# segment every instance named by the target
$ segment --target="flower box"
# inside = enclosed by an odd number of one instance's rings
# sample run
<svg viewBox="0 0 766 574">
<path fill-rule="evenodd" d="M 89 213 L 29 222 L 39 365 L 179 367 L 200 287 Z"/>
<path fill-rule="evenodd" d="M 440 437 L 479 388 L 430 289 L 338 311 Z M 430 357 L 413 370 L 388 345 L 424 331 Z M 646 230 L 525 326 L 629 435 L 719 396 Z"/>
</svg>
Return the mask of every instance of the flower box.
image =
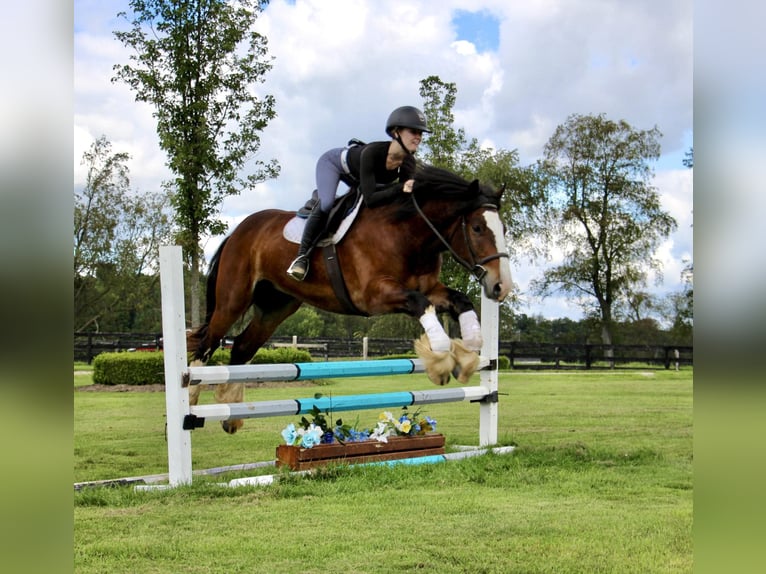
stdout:
<svg viewBox="0 0 766 574">
<path fill-rule="evenodd" d="M 444 454 L 445 437 L 440 434 L 428 434 L 415 436 L 395 436 L 389 437 L 387 442 L 372 440 L 356 442 L 325 444 L 320 444 L 310 448 L 304 448 L 297 446 L 279 445 L 276 450 L 276 467 L 288 466 L 293 470 L 303 470 L 330 464 L 353 464 L 394 460 L 424 456 Z"/>
</svg>

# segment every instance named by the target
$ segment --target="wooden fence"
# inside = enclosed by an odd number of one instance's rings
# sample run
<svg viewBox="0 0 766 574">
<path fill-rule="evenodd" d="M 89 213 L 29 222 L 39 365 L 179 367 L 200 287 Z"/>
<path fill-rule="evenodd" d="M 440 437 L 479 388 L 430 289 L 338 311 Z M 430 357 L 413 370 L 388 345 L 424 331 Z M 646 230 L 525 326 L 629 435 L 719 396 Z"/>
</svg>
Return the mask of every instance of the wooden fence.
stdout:
<svg viewBox="0 0 766 574">
<path fill-rule="evenodd" d="M 633 345 L 567 344 L 514 342 L 500 340 L 498 355 L 508 357 L 512 369 L 593 369 L 617 367 L 623 368 L 638 367 L 670 368 L 693 365 L 693 347 L 653 344 Z M 366 342 L 359 338 L 314 338 L 272 337 L 265 346 L 278 347 L 294 346 L 307 349 L 316 358 L 327 360 L 331 358 L 359 358 L 365 356 L 369 358 L 412 353 L 413 343 L 411 339 L 368 338 Z M 74 339 L 74 360 L 90 363 L 95 356 L 102 352 L 162 350 L 162 335 L 157 333 L 94 333 L 76 332 Z M 224 347 L 229 347 L 233 340 L 227 339 L 222 342 Z"/>
</svg>

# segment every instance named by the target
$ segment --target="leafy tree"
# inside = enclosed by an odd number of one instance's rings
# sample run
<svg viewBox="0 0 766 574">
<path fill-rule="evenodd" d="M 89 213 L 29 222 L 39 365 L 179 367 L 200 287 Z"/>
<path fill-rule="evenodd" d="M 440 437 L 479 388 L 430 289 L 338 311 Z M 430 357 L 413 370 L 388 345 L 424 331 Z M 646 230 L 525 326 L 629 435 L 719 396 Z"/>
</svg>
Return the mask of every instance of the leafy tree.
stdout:
<svg viewBox="0 0 766 574">
<path fill-rule="evenodd" d="M 322 335 L 323 323 L 318 310 L 310 306 L 304 305 L 295 313 L 286 319 L 275 331 L 274 336 L 320 337 Z"/>
<path fill-rule="evenodd" d="M 83 155 L 83 164 L 88 166 L 84 188 L 74 193 L 74 313 L 76 330 L 90 329 L 111 331 L 158 330 L 160 323 L 156 269 L 159 244 L 170 236 L 171 228 L 168 215 L 163 208 L 167 199 L 157 195 L 131 191 L 127 164 L 128 154 L 123 152 L 113 152 L 111 143 L 101 135 Z"/>
<path fill-rule="evenodd" d="M 131 30 L 114 32 L 117 39 L 134 50 L 129 64 L 115 65 L 115 81 L 124 81 L 135 93 L 136 100 L 153 104 L 161 148 L 166 152 L 174 180 L 165 184 L 173 191 L 171 201 L 180 230 L 179 238 L 191 269 L 191 314 L 193 326 L 200 321 L 199 270 L 203 255 L 200 242 L 204 234 L 220 235 L 226 231 L 225 225 L 218 217 L 219 206 L 225 198 L 278 174 L 278 164 L 273 160 L 266 163 L 252 159 L 260 147 L 260 133 L 275 116 L 274 99 L 271 95 L 260 96 L 256 88 L 272 65 L 267 58 L 267 39 L 253 30 L 253 22 L 268 2 L 260 0 L 131 0 Z M 252 172 L 245 176 L 240 175 L 246 166 Z M 127 14 L 121 11 L 120 16 L 128 20 Z"/>
<path fill-rule="evenodd" d="M 659 129 L 635 130 L 626 121 L 610 121 L 603 115 L 574 115 L 558 127 L 546 145 L 540 171 L 549 196 L 549 217 L 556 230 L 555 244 L 564 252 L 564 262 L 545 271 L 542 279 L 535 282 L 535 290 L 543 296 L 557 290 L 580 298 L 584 306 L 600 319 L 602 344 L 612 345 L 613 316 L 616 302 L 645 284 L 648 270 L 661 271 L 660 263 L 652 256 L 658 244 L 676 228 L 676 221 L 661 209 L 658 193 L 650 184 L 653 173 L 648 163 L 660 156 Z"/>
<path fill-rule="evenodd" d="M 637 322 L 648 319 L 652 315 L 662 311 L 661 306 L 656 297 L 644 290 L 639 290 L 627 292 L 624 296 L 618 299 L 615 303 L 615 318 L 620 318 Z"/>
<path fill-rule="evenodd" d="M 466 144 L 464 129 L 455 129 L 452 110 L 455 104 L 457 92 L 456 83 L 444 82 L 437 76 L 430 76 L 420 81 L 420 94 L 423 99 L 423 109 L 431 132 L 421 146 L 421 157 L 426 163 L 439 167 L 456 171 L 459 155 L 463 150 Z"/>
<path fill-rule="evenodd" d="M 97 266 L 110 258 L 116 230 L 122 197 L 126 194 L 129 188 L 129 170 L 126 164 L 130 156 L 125 152 L 113 153 L 111 143 L 102 135 L 84 153 L 81 163 L 87 166 L 86 182 L 82 191 L 75 194 L 74 219 L 74 269 L 75 279 L 93 274 Z M 77 296 L 77 287 L 75 287 L 75 299 Z"/>
</svg>

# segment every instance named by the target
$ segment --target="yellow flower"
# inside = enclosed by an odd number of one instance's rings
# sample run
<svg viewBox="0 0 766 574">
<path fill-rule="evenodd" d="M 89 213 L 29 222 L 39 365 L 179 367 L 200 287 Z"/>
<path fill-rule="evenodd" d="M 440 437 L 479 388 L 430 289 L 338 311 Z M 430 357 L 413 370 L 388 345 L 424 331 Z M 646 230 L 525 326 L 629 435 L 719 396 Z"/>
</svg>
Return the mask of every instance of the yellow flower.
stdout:
<svg viewBox="0 0 766 574">
<path fill-rule="evenodd" d="M 400 426 L 401 431 L 405 433 L 409 433 L 411 429 L 411 424 L 409 420 L 405 420 L 405 421 L 401 423 L 401 428 Z"/>
</svg>

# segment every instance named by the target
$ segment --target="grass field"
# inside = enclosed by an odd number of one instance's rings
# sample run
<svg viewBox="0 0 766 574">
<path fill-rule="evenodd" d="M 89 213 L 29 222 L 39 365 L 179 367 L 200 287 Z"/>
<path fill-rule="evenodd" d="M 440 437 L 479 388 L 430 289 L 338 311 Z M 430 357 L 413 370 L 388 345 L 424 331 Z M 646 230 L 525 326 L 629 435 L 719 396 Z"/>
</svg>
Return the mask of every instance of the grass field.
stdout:
<svg viewBox="0 0 766 574">
<path fill-rule="evenodd" d="M 195 485 L 166 492 L 136 492 L 130 487 L 84 489 L 74 494 L 74 561 L 76 573 L 246 572 L 283 573 L 325 572 L 364 573 L 409 572 L 481 573 L 544 572 L 692 572 L 692 370 L 679 371 L 551 372 L 500 372 L 499 444 L 517 444 L 514 454 L 414 467 L 341 467 L 324 470 L 311 477 L 287 477 L 268 487 L 219 488 L 214 483 L 259 472 L 232 473 L 222 477 L 195 477 Z M 74 392 L 74 481 L 88 481 L 168 472 L 164 436 L 164 394 L 160 392 Z M 193 432 L 193 462 L 195 470 L 272 459 L 283 427 L 298 417 L 248 420 L 240 433 L 229 437 L 214 423 Z M 373 379 L 341 379 L 322 387 L 247 389 L 249 401 L 311 396 L 316 392 L 336 395 L 431 388 L 424 374 Z M 426 413 L 435 419 L 449 446 L 478 443 L 478 405 L 459 403 L 428 406 Z M 378 412 L 339 413 L 341 417 L 372 425 Z M 75 375 L 75 387 L 90 384 L 90 374 Z"/>
</svg>

